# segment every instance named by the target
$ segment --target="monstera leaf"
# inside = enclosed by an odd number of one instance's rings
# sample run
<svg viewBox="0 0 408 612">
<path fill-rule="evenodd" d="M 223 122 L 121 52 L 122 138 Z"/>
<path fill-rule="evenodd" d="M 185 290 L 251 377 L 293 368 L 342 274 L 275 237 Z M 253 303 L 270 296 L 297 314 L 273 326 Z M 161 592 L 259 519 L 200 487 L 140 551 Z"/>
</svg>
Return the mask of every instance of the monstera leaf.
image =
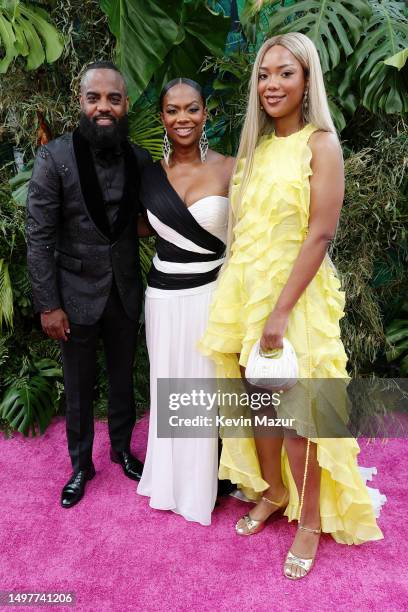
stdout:
<svg viewBox="0 0 408 612">
<path fill-rule="evenodd" d="M 384 64 L 395 67 L 399 70 L 401 70 L 405 65 L 408 59 L 408 47 L 388 58 L 384 60 Z"/>
<path fill-rule="evenodd" d="M 408 20 L 404 12 L 405 6 L 403 2 L 393 1 L 382 2 L 371 0 L 373 13 L 366 29 L 365 37 L 358 46 L 346 71 L 344 80 L 339 91 L 341 96 L 357 76 L 363 104 L 367 109 L 375 113 L 381 112 L 392 113 L 408 112 L 408 98 L 406 94 L 408 89 L 407 66 L 398 71 L 384 63 L 389 57 L 404 50 L 408 45 Z"/>
<path fill-rule="evenodd" d="M 50 63 L 56 61 L 60 56 L 63 50 L 63 41 L 61 35 L 49 21 L 48 13 L 39 7 L 26 4 L 17 0 L 0 0 L 0 46 L 3 56 L 0 62 L 0 73 L 6 73 L 14 58 L 20 55 L 26 58 L 26 66 L 29 71 L 38 68 L 45 60 Z"/>
<path fill-rule="evenodd" d="M 192 78 L 200 78 L 197 73 L 206 55 L 220 55 L 224 50 L 225 40 L 229 27 L 230 20 L 209 10 L 202 0 L 151 0 L 147 3 L 143 2 L 126 2 L 114 0 L 101 0 L 101 8 L 107 14 L 110 28 L 117 40 L 117 61 L 125 76 L 128 84 L 130 96 L 133 102 L 138 99 L 153 77 L 156 85 L 159 89 L 165 80 L 179 76 L 186 76 Z"/>
<path fill-rule="evenodd" d="M 62 377 L 62 370 L 54 360 L 44 359 L 32 364 L 24 364 L 20 377 L 11 383 L 7 389 L 0 404 L 0 418 L 6 421 L 12 429 L 17 430 L 27 437 L 31 432 L 34 437 L 38 426 L 40 433 L 45 431 L 56 411 L 58 394 L 54 381 Z"/>
<path fill-rule="evenodd" d="M 292 6 L 296 4 L 299 0 L 243 0 L 237 5 L 239 18 L 246 36 L 247 40 L 259 47 L 268 36 L 270 31 L 269 22 L 272 16 L 279 8 Z"/>
<path fill-rule="evenodd" d="M 15 202 L 18 206 L 25 207 L 27 199 L 28 193 L 29 182 L 31 178 L 34 160 L 30 160 L 24 167 L 24 168 L 8 181 L 10 186 L 12 189 L 12 197 Z"/>
<path fill-rule="evenodd" d="M 200 1 L 184 2 L 177 17 L 179 27 L 184 31 L 184 38 L 182 43 L 171 48 L 161 68 L 154 79 L 158 89 L 161 89 L 165 82 L 179 76 L 186 76 L 204 83 L 205 77 L 199 71 L 205 57 L 211 55 L 216 57 L 221 55 L 224 51 L 225 43 L 230 24 L 230 20 L 221 15 L 217 15 L 205 8 L 205 3 Z"/>
<path fill-rule="evenodd" d="M 101 0 L 100 6 L 108 17 L 109 26 L 117 41 L 117 62 L 125 76 L 130 97 L 134 102 L 144 90 L 155 71 L 159 68 L 172 45 L 178 44 L 183 40 L 183 35 L 177 25 L 160 6 L 160 2 L 153 0 L 148 3 L 142 2 L 126 2 L 114 0 Z"/>
<path fill-rule="evenodd" d="M 323 71 L 325 73 L 339 64 L 342 52 L 347 56 L 351 55 L 363 32 L 366 19 L 371 15 L 370 3 L 366 0 L 301 0 L 289 6 L 281 6 L 273 13 L 269 19 L 268 27 L 270 35 L 292 32 L 301 32 L 307 35 L 315 44 L 318 49 Z M 269 3 L 264 2 L 263 6 L 269 4 L 276 5 L 276 0 Z"/>
</svg>

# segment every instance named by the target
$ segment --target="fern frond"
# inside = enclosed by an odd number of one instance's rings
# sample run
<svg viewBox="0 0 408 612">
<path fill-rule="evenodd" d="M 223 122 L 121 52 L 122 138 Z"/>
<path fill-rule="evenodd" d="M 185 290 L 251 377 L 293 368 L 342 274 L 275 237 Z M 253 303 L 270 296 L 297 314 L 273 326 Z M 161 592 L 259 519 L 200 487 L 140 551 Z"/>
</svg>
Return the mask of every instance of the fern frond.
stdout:
<svg viewBox="0 0 408 612">
<path fill-rule="evenodd" d="M 4 259 L 0 259 L 0 329 L 2 326 L 3 320 L 9 328 L 13 328 L 13 316 L 14 312 L 13 303 L 13 295 L 8 266 Z"/>
</svg>

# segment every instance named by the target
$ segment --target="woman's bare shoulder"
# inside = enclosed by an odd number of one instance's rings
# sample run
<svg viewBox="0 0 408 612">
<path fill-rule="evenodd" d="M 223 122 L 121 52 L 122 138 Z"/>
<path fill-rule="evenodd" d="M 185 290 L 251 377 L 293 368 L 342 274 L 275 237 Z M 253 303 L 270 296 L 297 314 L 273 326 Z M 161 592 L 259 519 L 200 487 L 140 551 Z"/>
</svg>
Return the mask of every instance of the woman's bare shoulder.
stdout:
<svg viewBox="0 0 408 612">
<path fill-rule="evenodd" d="M 342 149 L 338 138 L 336 134 L 332 132 L 327 132 L 322 130 L 318 130 L 312 134 L 309 140 L 309 144 L 312 154 L 311 167 L 313 172 L 319 168 L 338 168 L 343 167 L 343 158 Z"/>
<path fill-rule="evenodd" d="M 335 133 L 321 130 L 316 130 L 310 137 L 309 141 L 309 145 L 314 155 L 318 155 L 330 153 L 341 153 L 341 148 L 339 140 Z"/>
<path fill-rule="evenodd" d="M 210 149 L 209 148 L 207 158 L 209 162 L 213 163 L 228 162 L 230 163 L 230 159 L 231 160 L 235 161 L 235 158 L 227 155 L 224 155 L 214 150 Z"/>
<path fill-rule="evenodd" d="M 209 150 L 207 159 L 209 163 L 220 170 L 224 173 L 231 175 L 236 161 L 234 157 L 226 155 L 224 155 L 212 150 Z"/>
</svg>

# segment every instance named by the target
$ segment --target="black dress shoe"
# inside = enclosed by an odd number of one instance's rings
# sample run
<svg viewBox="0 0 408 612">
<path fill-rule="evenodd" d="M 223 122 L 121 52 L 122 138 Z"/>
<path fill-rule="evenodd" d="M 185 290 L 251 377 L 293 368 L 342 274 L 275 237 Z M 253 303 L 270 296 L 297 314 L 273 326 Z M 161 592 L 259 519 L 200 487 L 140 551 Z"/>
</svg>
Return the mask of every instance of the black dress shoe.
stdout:
<svg viewBox="0 0 408 612">
<path fill-rule="evenodd" d="M 228 495 L 237 489 L 237 486 L 230 481 L 228 480 L 218 480 L 218 484 L 217 497 L 224 496 Z"/>
<path fill-rule="evenodd" d="M 129 478 L 138 481 L 140 480 L 142 475 L 144 464 L 135 457 L 128 451 L 116 451 L 111 448 L 110 453 L 110 457 L 112 462 L 120 464 L 122 466 L 124 474 Z"/>
<path fill-rule="evenodd" d="M 69 508 L 73 506 L 81 500 L 84 494 L 86 482 L 92 479 L 95 475 L 95 469 L 92 464 L 91 467 L 74 473 L 70 479 L 63 488 L 61 496 L 61 504 L 63 508 Z"/>
</svg>

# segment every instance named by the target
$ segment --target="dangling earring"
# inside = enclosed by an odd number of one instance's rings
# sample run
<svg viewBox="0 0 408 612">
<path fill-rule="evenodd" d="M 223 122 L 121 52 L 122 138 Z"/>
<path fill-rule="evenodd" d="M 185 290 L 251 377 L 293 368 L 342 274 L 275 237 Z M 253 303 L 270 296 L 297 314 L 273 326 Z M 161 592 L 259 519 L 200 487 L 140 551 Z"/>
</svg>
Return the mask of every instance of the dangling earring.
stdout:
<svg viewBox="0 0 408 612">
<path fill-rule="evenodd" d="M 305 88 L 303 97 L 302 106 L 302 111 L 303 117 L 305 120 L 308 118 L 309 102 L 309 89 Z"/>
<path fill-rule="evenodd" d="M 201 135 L 199 141 L 199 148 L 200 152 L 201 162 L 204 163 L 206 159 L 209 146 L 209 145 L 205 129 L 205 124 L 203 124 L 202 134 Z"/>
<path fill-rule="evenodd" d="M 170 141 L 168 137 L 167 131 L 165 128 L 165 136 L 164 134 L 162 149 L 163 153 L 163 157 L 168 167 L 169 165 L 171 150 L 171 146 Z"/>
</svg>

